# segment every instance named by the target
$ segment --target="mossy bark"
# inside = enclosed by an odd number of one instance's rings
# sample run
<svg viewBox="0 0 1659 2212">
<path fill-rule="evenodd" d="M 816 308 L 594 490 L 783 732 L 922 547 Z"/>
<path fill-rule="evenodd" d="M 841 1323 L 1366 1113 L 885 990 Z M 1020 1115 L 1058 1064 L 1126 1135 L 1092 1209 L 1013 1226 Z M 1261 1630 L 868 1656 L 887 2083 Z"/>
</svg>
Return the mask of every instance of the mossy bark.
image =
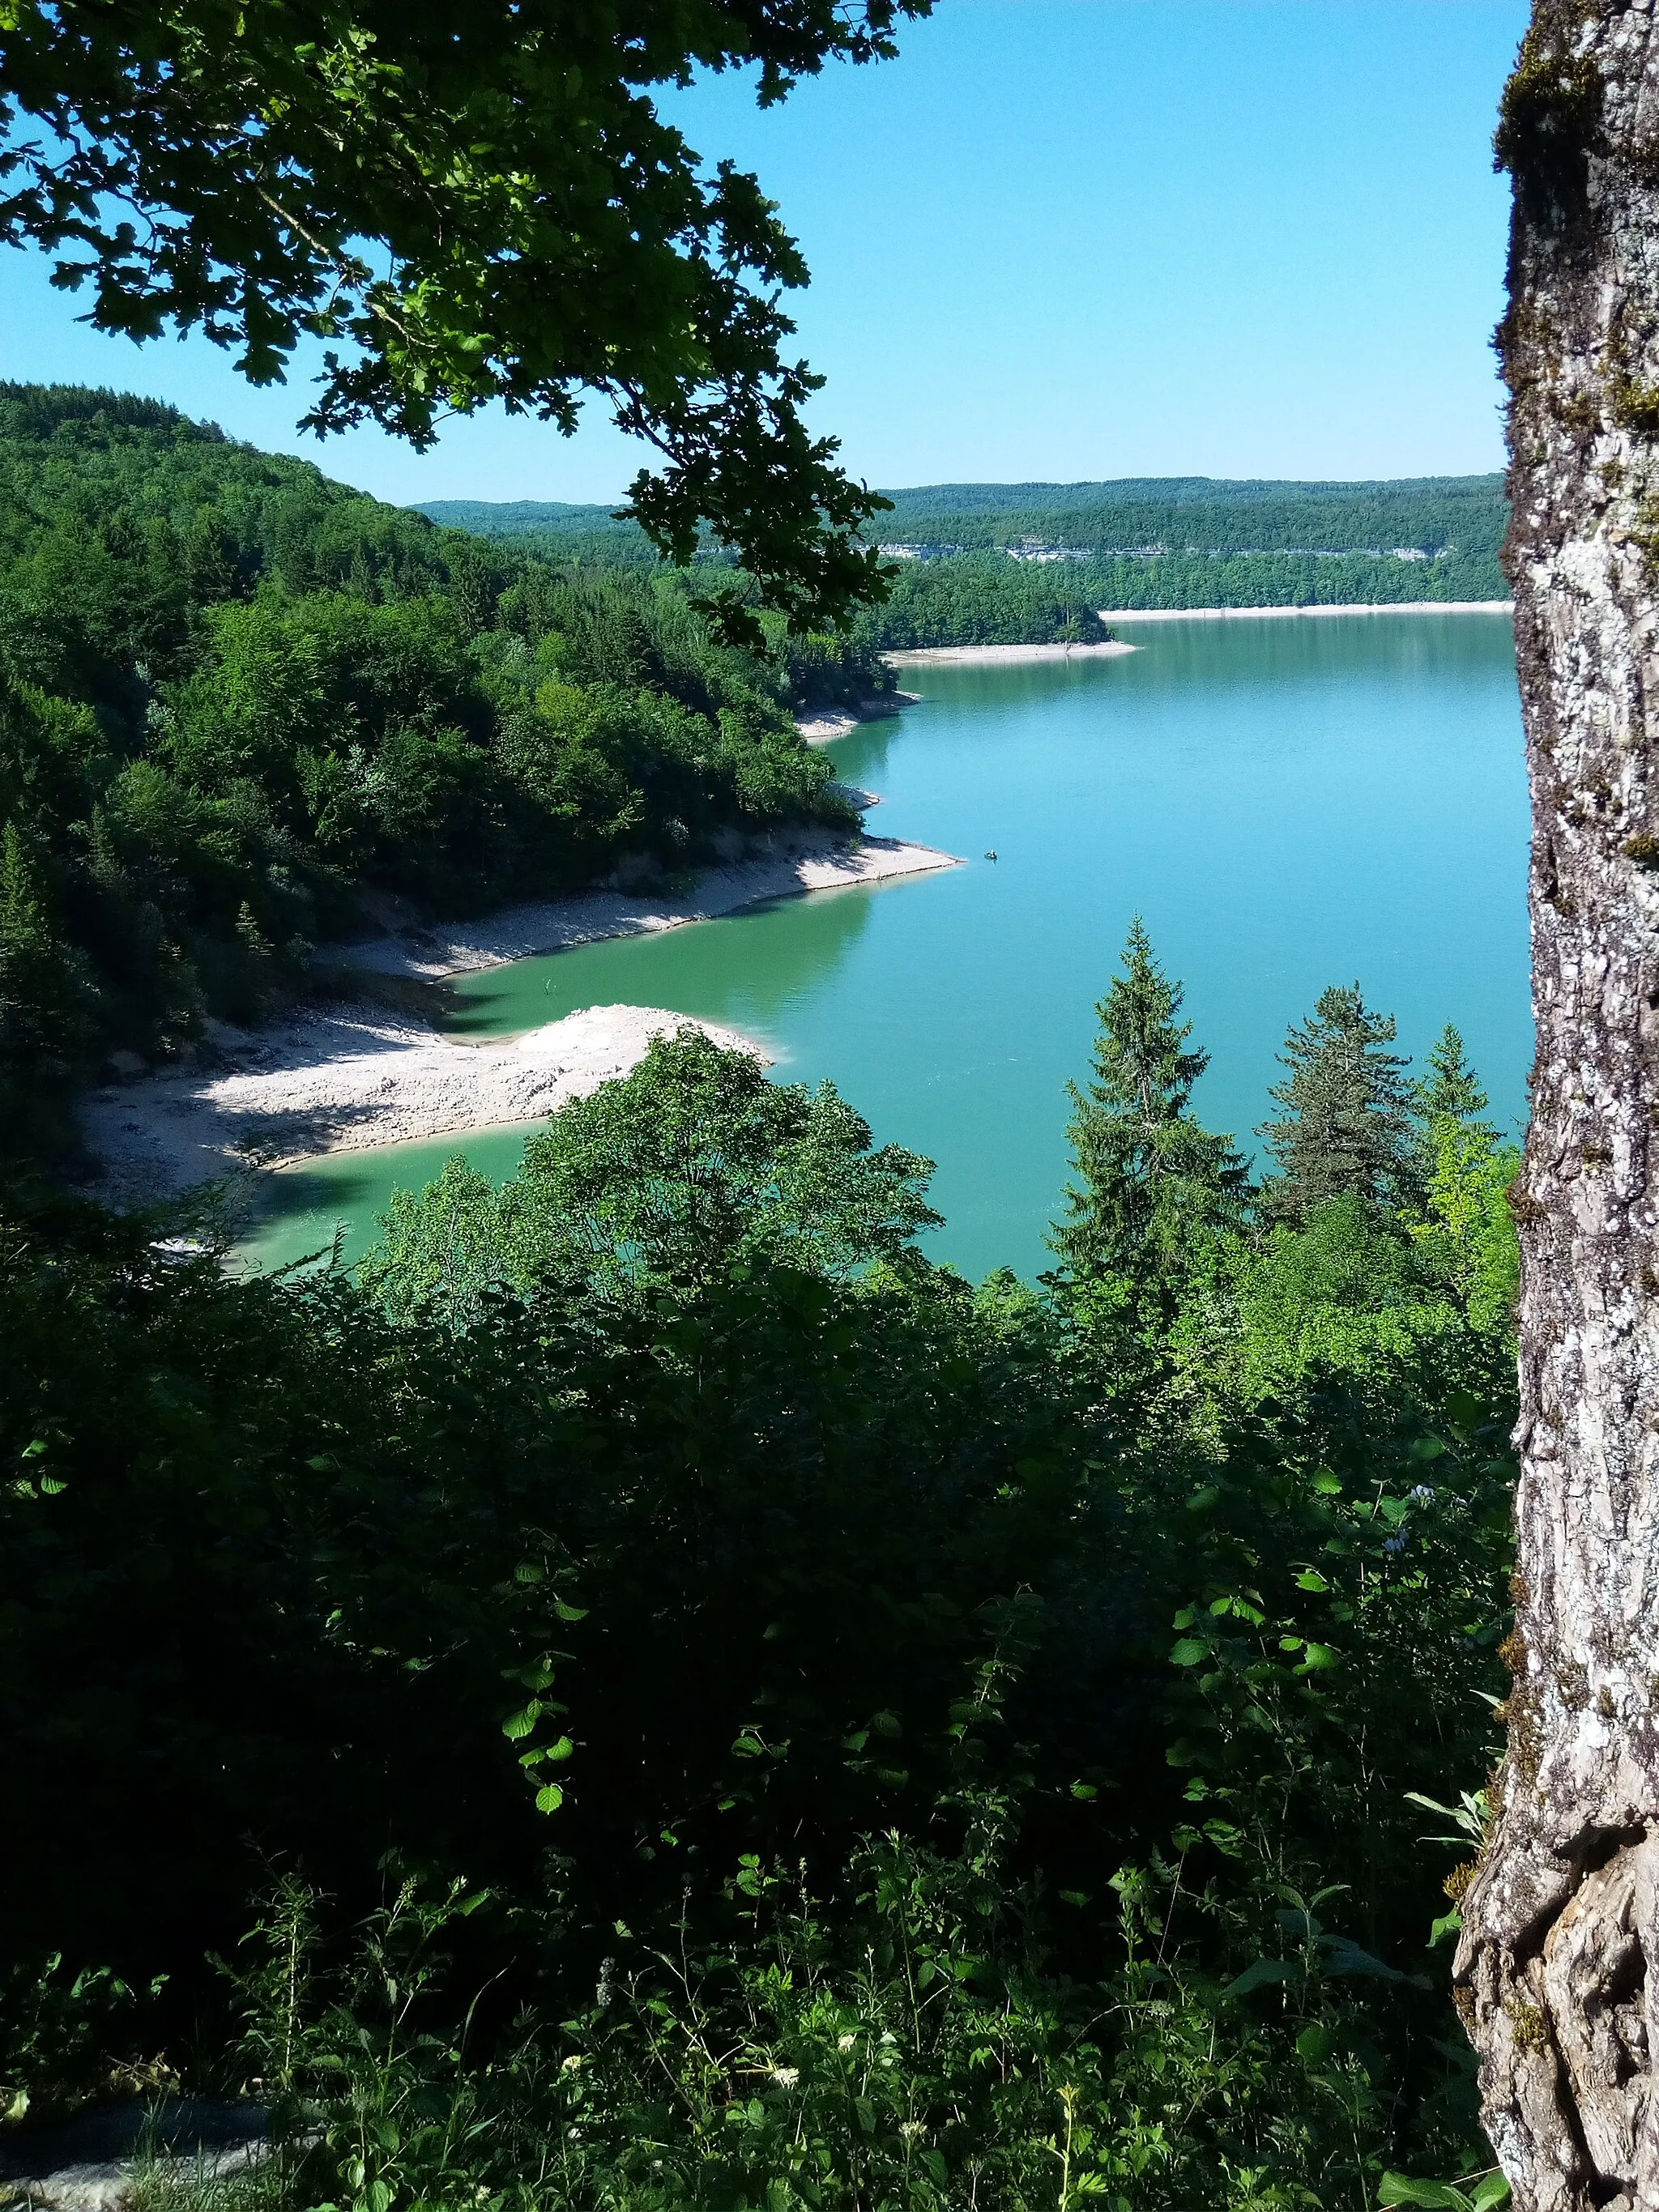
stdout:
<svg viewBox="0 0 1659 2212">
<path fill-rule="evenodd" d="M 1540 0 L 1504 108 L 1498 151 L 1516 183 L 1510 310 L 1498 337 L 1511 398 L 1511 580 L 1534 812 L 1532 897 L 1538 1048 L 1527 1162 L 1512 1194 L 1523 1246 L 1516 1632 L 1506 1649 L 1513 1676 L 1497 1826 L 1468 1891 L 1456 1972 L 1458 2003 L 1480 2051 L 1486 2123 L 1522 2210 L 1659 2205 L 1659 1978 L 1648 1971 L 1659 1947 L 1659 35 L 1654 0 Z"/>
</svg>

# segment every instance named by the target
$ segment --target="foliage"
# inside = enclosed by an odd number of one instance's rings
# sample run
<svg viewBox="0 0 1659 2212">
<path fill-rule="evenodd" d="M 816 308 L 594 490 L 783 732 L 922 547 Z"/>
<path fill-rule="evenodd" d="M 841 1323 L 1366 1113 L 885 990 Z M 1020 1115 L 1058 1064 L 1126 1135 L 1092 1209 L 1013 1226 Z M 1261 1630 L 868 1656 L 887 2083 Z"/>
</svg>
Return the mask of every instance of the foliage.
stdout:
<svg viewBox="0 0 1659 2212">
<path fill-rule="evenodd" d="M 110 2061 L 109 2050 L 122 2039 L 142 1996 L 105 1966 L 69 1970 L 61 1953 L 22 1954 L 0 1962 L 0 2131 L 19 2125 L 28 2116 L 55 2118 L 104 2094 L 162 2087 L 176 2078 L 163 2059 L 134 2064 Z M 152 2002 L 160 1995 L 166 1978 L 159 1976 L 144 1993 Z"/>
<path fill-rule="evenodd" d="M 82 963 L 64 940 L 45 902 L 40 866 L 15 821 L 7 821 L 0 830 L 0 1113 L 18 1130 L 34 1134 L 75 1073 L 91 1021 L 90 995 Z"/>
<path fill-rule="evenodd" d="M 1232 483 L 1206 480 L 1130 481 L 1112 484 L 934 487 L 888 494 L 893 507 L 878 523 L 884 543 L 905 553 L 885 602 L 859 615 L 858 635 L 889 647 L 1102 637 L 1099 620 L 1119 610 L 1501 599 L 1508 595 L 1498 558 L 1508 519 L 1500 477 L 1363 484 Z"/>
<path fill-rule="evenodd" d="M 1127 555 L 1192 551 L 1229 556 L 1267 552 L 1416 550 L 1435 556 L 1461 546 L 1495 556 L 1507 524 L 1502 475 L 1369 482 L 1285 482 L 1199 478 L 1125 479 L 1105 483 L 939 485 L 886 492 L 893 506 L 880 525 L 884 534 L 963 549 L 1009 545 L 1024 551 L 1048 548 Z"/>
<path fill-rule="evenodd" d="M 1050 1558 L 1058 1502 L 1085 1475 L 1069 1397 L 1044 1357 L 1041 1316 L 910 1262 L 839 1280 L 786 1237 L 795 1265 L 772 1262 L 757 1237 L 747 1261 L 675 1290 L 613 1267 L 626 1297 L 558 1279 L 465 1331 L 390 1322 L 362 1290 L 330 1273 L 294 1285 L 228 1278 L 216 1261 L 158 1249 L 145 1225 L 33 1215 L 9 1236 L 0 1316 L 12 1355 L 0 1380 L 1 1528 L 9 1562 L 0 1698 L 13 1779 L 40 1815 L 7 1832 L 3 1879 L 35 1897 L 41 1927 L 74 1923 L 88 1950 L 131 1972 L 218 1941 L 251 1874 L 246 1848 L 302 1852 L 319 1879 L 361 1902 L 380 1836 L 483 1880 L 531 1883 L 550 1838 L 535 1803 L 568 1800 L 557 1840 L 582 1871 L 586 1915 L 629 1908 L 714 1837 L 771 1850 L 811 1812 L 824 1848 L 904 1802 L 921 1749 L 897 1750 L 945 1700 L 978 1607 Z"/>
<path fill-rule="evenodd" d="M 1463 1300 L 1474 1325 L 1500 1334 L 1507 1329 L 1519 1296 L 1519 1252 L 1506 1193 L 1522 1167 L 1518 1150 L 1503 1144 L 1494 1127 L 1481 1118 L 1490 1102 L 1465 1059 L 1463 1040 L 1449 1024 L 1430 1054 L 1430 1074 L 1418 1089 L 1425 1219 L 1408 1224 L 1431 1263 Z"/>
<path fill-rule="evenodd" d="M 1273 1222 L 1217 1208 L 1204 1264 L 1170 1270 L 1128 1333 L 1088 1268 L 972 1287 L 921 1255 L 927 1163 L 882 1146 L 834 1091 L 768 1085 L 754 1060 L 685 1033 L 550 1125 L 501 1195 L 459 1165 L 392 1214 L 385 1251 L 360 1282 L 328 1266 L 274 1280 L 225 1271 L 206 1220 L 189 1241 L 16 1189 L 3 1265 L 0 1719 L 27 1820 L 3 1832 L 0 1880 L 64 1960 L 168 1984 L 119 2034 L 273 2103 L 280 2150 L 228 2212 L 432 2205 L 941 2206 L 1362 2207 L 1477 2166 L 1471 2071 L 1432 1941 L 1451 1924 L 1420 1812 L 1479 1787 L 1508 1623 L 1512 1243 L 1479 1085 L 1446 1039 L 1420 1088 L 1387 1055 L 1413 1148 L 1436 1162 L 1416 1212 L 1351 1190 Z M 1200 1060 L 1142 932 L 1103 1007 L 1100 1084 L 1163 1133 L 1182 1117 Z M 1158 1233 L 1147 1140 L 1097 1150 L 1090 1188 L 1127 1255 Z M 144 2212 L 188 2209 L 151 2176 Z M 0 1958 L 24 1989 L 40 1959 Z"/>
<path fill-rule="evenodd" d="M 891 509 L 866 527 L 891 556 L 886 598 L 857 615 L 854 636 L 863 651 L 1010 642 L 1098 642 L 1111 610 L 1500 600 L 1508 594 L 1498 557 L 1508 520 L 1501 477 L 1357 483 L 1310 484 L 1170 479 L 1075 485 L 947 485 L 886 492 Z M 648 564 L 653 550 L 642 532 L 602 507 L 453 501 L 426 504 L 434 520 L 501 543 L 533 545 L 548 556 L 616 564 Z"/>
<path fill-rule="evenodd" d="M 769 0 L 761 8 L 632 0 L 618 14 L 492 6 L 468 10 L 318 0 L 300 26 L 275 0 L 175 0 L 143 9 L 23 0 L 0 30 L 0 238 L 40 244 L 57 256 L 54 281 L 72 290 L 91 282 L 94 326 L 140 338 L 194 326 L 239 352 L 238 367 L 257 384 L 278 380 L 303 337 L 329 341 L 321 393 L 304 422 L 321 433 L 370 419 L 424 447 L 441 417 L 499 399 L 574 432 L 584 391 L 605 395 L 622 428 L 649 441 L 666 465 L 635 479 L 632 509 L 664 551 L 687 561 L 702 521 L 740 551 L 769 605 L 830 620 L 877 590 L 877 562 L 854 534 L 880 503 L 834 465 L 835 441 L 811 436 L 799 410 L 820 380 L 781 350 L 793 331 L 778 295 L 807 280 L 800 254 L 753 177 L 723 161 L 712 172 L 653 105 L 654 88 L 687 84 L 698 70 L 757 67 L 763 105 L 828 63 L 890 55 L 897 21 L 927 12 L 931 0 L 873 0 L 846 10 L 813 0 Z M 732 636 L 757 641 L 752 616 L 729 593 L 717 595 Z"/>
<path fill-rule="evenodd" d="M 1001 555 L 987 554 L 933 562 L 907 560 L 896 565 L 885 600 L 879 608 L 860 615 L 854 625 L 854 638 L 869 649 L 912 649 L 1006 641 L 1096 644 L 1109 635 L 1098 617 L 1091 575 L 1072 568 L 1015 564 Z"/>
<path fill-rule="evenodd" d="M 1200 546 L 1190 550 L 1085 556 L 1029 562 L 1000 552 L 950 553 L 902 561 L 883 603 L 860 612 L 853 626 L 854 640 L 870 650 L 1008 642 L 1097 642 L 1111 638 L 1114 611 L 1238 607 L 1409 605 L 1425 602 L 1498 601 L 1508 590 L 1494 555 L 1468 558 L 1454 551 L 1421 562 L 1370 551 L 1221 552 Z"/>
<path fill-rule="evenodd" d="M 1250 2205 L 1304 2198 L 1358 2208 L 1370 2203 L 1388 2130 L 1376 2037 L 1381 2018 L 1423 2008 L 1421 1987 L 1320 1918 L 1328 1904 L 1258 1876 L 1230 1900 L 1190 1879 L 1204 1841 L 1188 1827 L 1176 1857 L 1120 1867 L 1104 1885 L 1082 1970 L 1061 1966 L 1093 1899 L 1055 1898 L 1012 1868 L 1031 1778 L 1007 1771 L 1008 1701 L 1024 1670 L 1025 1632 L 1017 1607 L 1000 1613 L 952 1711 L 951 1773 L 927 1842 L 890 1832 L 863 1841 L 827 1887 L 815 1887 L 805 1864 L 743 1856 L 709 1915 L 687 1899 L 650 1932 L 617 1924 L 594 1990 L 560 2027 L 523 2009 L 482 2050 L 476 2001 L 461 2027 L 443 1946 L 501 1901 L 400 1876 L 339 1964 L 330 1967 L 312 1891 L 285 1882 L 234 1974 L 247 2025 L 241 2060 L 274 2097 L 281 2143 L 273 2200 L 377 2205 L 469 2197 L 560 2207 L 602 2203 L 724 2206 L 797 2197 L 809 2204 L 898 2203 Z M 1443 2124 L 1412 2140 L 1419 2157 L 1453 2150 Z M 1282 1957 L 1252 1956 L 1259 1917 Z M 1193 1956 L 1193 1925 L 1208 1927 L 1212 1960 Z"/>
<path fill-rule="evenodd" d="M 526 1292 L 548 1276 L 580 1281 L 599 1294 L 707 1285 L 760 1267 L 802 1269 L 833 1280 L 900 1257 L 915 1232 L 940 1220 L 924 1200 L 932 1164 L 891 1144 L 872 1152 L 870 1129 L 827 1082 L 817 1090 L 772 1085 L 752 1054 L 718 1048 L 691 1025 L 655 1038 L 630 1074 L 570 1103 L 526 1145 L 520 1173 L 499 1191 L 458 1156 L 420 1198 L 399 1191 L 386 1219 L 384 1244 L 362 1273 L 395 1313 L 436 1310 L 452 1324 L 476 1320 L 492 1291 Z"/>
</svg>

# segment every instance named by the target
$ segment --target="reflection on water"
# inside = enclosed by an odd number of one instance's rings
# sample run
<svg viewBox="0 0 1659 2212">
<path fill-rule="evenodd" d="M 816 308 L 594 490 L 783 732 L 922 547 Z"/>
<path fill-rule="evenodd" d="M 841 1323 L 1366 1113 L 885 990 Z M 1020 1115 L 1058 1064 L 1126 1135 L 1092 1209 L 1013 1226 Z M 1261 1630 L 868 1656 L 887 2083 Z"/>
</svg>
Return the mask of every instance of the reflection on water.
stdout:
<svg viewBox="0 0 1659 2212">
<path fill-rule="evenodd" d="M 781 1079 L 833 1078 L 877 1130 L 939 1161 L 934 1195 L 949 1224 L 930 1247 L 975 1274 L 1004 1261 L 1034 1273 L 1066 1170 L 1066 1080 L 1086 1070 L 1094 1015 L 1132 915 L 1142 913 L 1213 1061 L 1197 1099 L 1208 1122 L 1251 1144 L 1285 1031 L 1330 981 L 1359 979 L 1372 1002 L 1399 1015 L 1403 1048 L 1420 1056 L 1447 1018 L 1457 1021 L 1505 1122 L 1521 1117 L 1530 1038 L 1524 893 L 1527 826 L 1519 714 L 1508 624 L 1489 615 L 1123 625 L 1139 651 L 1099 661 L 912 669 L 903 679 L 925 702 L 836 744 L 837 772 L 885 795 L 872 826 L 971 857 L 969 867 L 887 886 L 817 896 L 656 936 L 582 948 L 465 980 L 457 1026 L 472 1036 L 523 1030 L 586 1005 L 626 1001 L 697 1013 L 753 1034 L 779 1054 Z M 277 1178 L 286 1213 L 257 1243 L 261 1256 L 281 1261 L 327 1242 L 335 1218 L 347 1218 L 359 1249 L 394 1184 L 419 1185 L 459 1147 L 492 1175 L 511 1172 L 524 1132 L 498 1131 L 321 1163 Z"/>
<path fill-rule="evenodd" d="M 766 1043 L 802 993 L 817 988 L 849 957 L 869 923 L 872 897 L 884 887 L 854 887 L 746 909 L 738 915 L 647 937 L 622 939 L 522 961 L 459 980 L 450 1028 L 456 1035 L 498 1036 L 528 1030 L 589 1006 L 608 1004 L 660 1005 L 740 1028 Z M 777 925 L 784 908 L 789 909 L 784 927 Z"/>
<path fill-rule="evenodd" d="M 354 1153 L 337 1154 L 265 1177 L 260 1198 L 260 1228 L 246 1241 L 245 1253 L 267 1267 L 287 1266 L 330 1250 L 337 1227 L 344 1225 L 344 1256 L 357 1258 L 374 1241 L 377 1224 L 396 1188 L 419 1190 L 438 1176 L 447 1160 L 461 1152 L 482 1172 L 501 1183 L 515 1173 L 532 1124 L 395 1144 Z"/>
</svg>

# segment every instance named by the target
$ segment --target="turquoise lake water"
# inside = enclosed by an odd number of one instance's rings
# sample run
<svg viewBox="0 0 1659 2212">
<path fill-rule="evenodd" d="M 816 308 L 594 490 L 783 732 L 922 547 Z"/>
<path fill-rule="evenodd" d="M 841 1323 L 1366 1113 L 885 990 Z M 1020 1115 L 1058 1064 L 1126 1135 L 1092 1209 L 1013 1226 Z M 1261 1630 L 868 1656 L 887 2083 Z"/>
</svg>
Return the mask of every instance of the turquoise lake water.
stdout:
<svg viewBox="0 0 1659 2212">
<path fill-rule="evenodd" d="M 884 796 L 868 826 L 968 857 L 961 869 L 878 887 L 815 895 L 660 935 L 581 948 L 463 979 L 457 1027 L 473 1036 L 520 1030 L 589 1005 L 628 1001 L 710 1017 L 752 1035 L 778 1055 L 778 1080 L 834 1080 L 876 1129 L 937 1159 L 934 1199 L 948 1221 L 927 1248 L 975 1276 L 1002 1262 L 1035 1274 L 1066 1174 L 1065 1084 L 1086 1073 L 1095 1014 L 1132 915 L 1141 913 L 1212 1061 L 1195 1102 L 1205 1120 L 1252 1147 L 1285 1031 L 1329 982 L 1359 981 L 1370 1003 L 1399 1017 L 1402 1048 L 1420 1056 L 1448 1019 L 1460 1026 L 1503 1121 L 1519 1127 L 1531 1049 L 1525 886 L 1528 821 L 1518 702 L 1509 623 L 1486 614 L 1122 624 L 1140 651 L 1114 659 L 1005 667 L 925 666 L 904 679 L 925 701 L 834 747 L 838 773 Z M 513 1172 L 522 1128 L 343 1155 L 274 1176 L 254 1255 L 278 1265 L 325 1243 L 343 1219 L 353 1253 L 366 1247 L 392 1187 L 421 1187 L 458 1150 L 498 1178 Z"/>
</svg>

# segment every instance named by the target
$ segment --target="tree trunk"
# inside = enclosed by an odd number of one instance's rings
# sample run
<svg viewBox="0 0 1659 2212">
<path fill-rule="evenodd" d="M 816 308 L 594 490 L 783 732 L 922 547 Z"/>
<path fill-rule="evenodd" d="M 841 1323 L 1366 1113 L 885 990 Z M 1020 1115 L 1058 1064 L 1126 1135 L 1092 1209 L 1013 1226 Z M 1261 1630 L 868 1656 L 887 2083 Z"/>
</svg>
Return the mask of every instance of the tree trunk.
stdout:
<svg viewBox="0 0 1659 2212">
<path fill-rule="evenodd" d="M 1498 338 L 1510 395 L 1513 520 L 1508 548 L 1534 811 L 1531 893 L 1538 1045 L 1527 1163 L 1513 1194 L 1523 1247 L 1516 1628 L 1505 1650 L 1513 1676 L 1497 1826 L 1467 1899 L 1455 1993 L 1480 2055 L 1485 2120 L 1520 2208 L 1659 2207 L 1659 2109 L 1650 2056 L 1659 2045 L 1659 37 L 1655 0 L 1540 0 L 1504 103 L 1498 148 L 1516 183 L 1510 310 Z"/>
</svg>

